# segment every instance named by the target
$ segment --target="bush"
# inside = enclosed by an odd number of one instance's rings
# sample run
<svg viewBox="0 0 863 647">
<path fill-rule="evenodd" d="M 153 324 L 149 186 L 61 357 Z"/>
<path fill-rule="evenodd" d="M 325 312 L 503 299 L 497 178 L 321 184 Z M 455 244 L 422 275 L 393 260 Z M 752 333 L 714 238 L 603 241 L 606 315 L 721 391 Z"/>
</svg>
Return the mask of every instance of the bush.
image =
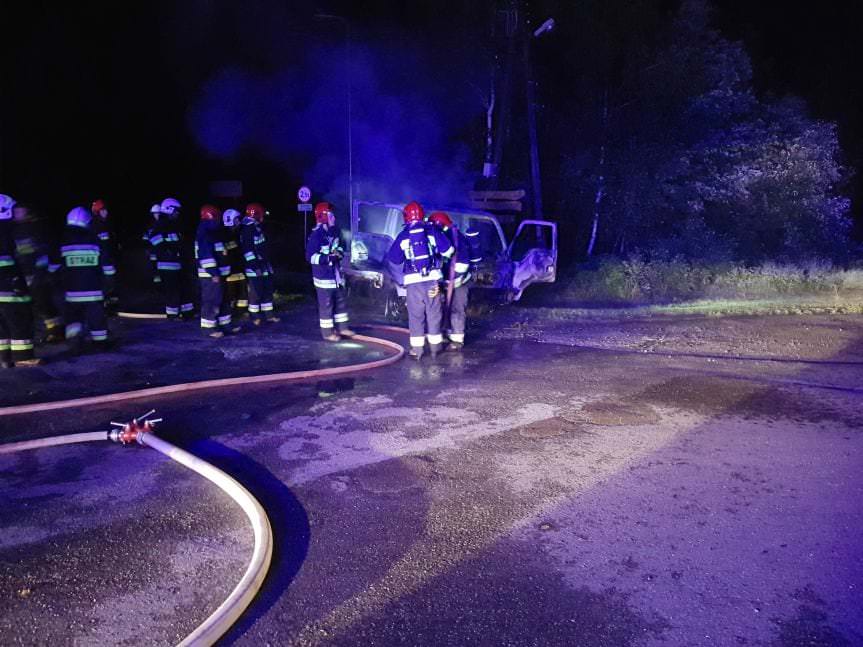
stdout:
<svg viewBox="0 0 863 647">
<path fill-rule="evenodd" d="M 638 305 L 670 303 L 706 299 L 727 299 L 740 300 L 808 296 L 834 296 L 846 291 L 863 291 L 863 269 L 841 270 L 826 262 L 814 262 L 807 264 L 789 264 L 767 263 L 751 267 L 735 265 L 728 263 L 700 264 L 678 257 L 667 259 L 655 259 L 639 254 L 623 260 L 612 257 L 604 257 L 579 266 L 569 277 L 562 277 L 560 296 L 564 301 Z"/>
</svg>

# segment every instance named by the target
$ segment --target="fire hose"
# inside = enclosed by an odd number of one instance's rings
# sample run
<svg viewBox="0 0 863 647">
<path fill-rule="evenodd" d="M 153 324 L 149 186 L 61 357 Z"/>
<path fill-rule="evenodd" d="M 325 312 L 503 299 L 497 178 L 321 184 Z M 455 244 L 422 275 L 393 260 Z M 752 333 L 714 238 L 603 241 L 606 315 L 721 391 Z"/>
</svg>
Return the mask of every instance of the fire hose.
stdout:
<svg viewBox="0 0 863 647">
<path fill-rule="evenodd" d="M 242 508 L 252 526 L 254 537 L 254 546 L 251 559 L 242 577 L 230 594 L 215 611 L 178 645 L 213 645 L 239 618 L 260 590 L 270 565 L 273 547 L 272 531 L 266 512 L 252 494 L 237 481 L 222 470 L 160 438 L 152 433 L 153 427 L 159 420 L 147 420 L 153 411 L 126 424 L 112 423 L 116 428 L 109 431 L 86 432 L 19 442 L 0 444 L 0 454 L 78 443 L 110 440 L 124 445 L 137 444 L 149 447 L 203 476 L 225 492 Z M 60 401 L 0 408 L 0 417 L 131 400 L 160 395 L 238 385 L 298 381 L 366 370 L 394 363 L 403 357 L 405 350 L 400 344 L 379 338 L 357 335 L 353 339 L 380 345 L 396 351 L 393 356 L 360 364 L 332 368 L 261 375 L 241 378 L 225 378 Z M 390 326 L 372 326 L 386 331 L 404 333 L 406 329 Z"/>
</svg>

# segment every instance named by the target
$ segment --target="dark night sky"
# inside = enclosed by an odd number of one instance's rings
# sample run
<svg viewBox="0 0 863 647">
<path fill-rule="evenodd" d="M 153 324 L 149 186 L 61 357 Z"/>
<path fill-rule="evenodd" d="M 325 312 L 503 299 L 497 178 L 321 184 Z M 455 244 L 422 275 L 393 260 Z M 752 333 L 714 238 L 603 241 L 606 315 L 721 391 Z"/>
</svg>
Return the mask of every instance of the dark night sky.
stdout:
<svg viewBox="0 0 863 647">
<path fill-rule="evenodd" d="M 191 130 L 189 116 L 200 97 L 204 82 L 231 65 L 266 75 L 298 65 L 314 66 L 313 52 L 344 47 L 344 27 L 335 20 L 313 20 L 315 12 L 349 16 L 356 42 L 384 43 L 389 51 L 417 51 L 424 71 L 419 77 L 442 88 L 432 108 L 442 113 L 479 111 L 464 98 L 445 94 L 457 81 L 434 70 L 433 61 L 458 58 L 462 41 L 483 37 L 488 23 L 486 3 L 424 3 L 370 2 L 277 3 L 264 0 L 237 3 L 191 0 L 182 2 L 157 1 L 148 3 L 41 2 L 17 3 L 13 22 L 11 3 L 4 3 L 2 23 L 16 28 L 5 30 L 0 132 L 0 190 L 60 214 L 78 202 L 103 194 L 123 210 L 145 210 L 150 203 L 170 193 L 201 201 L 206 179 L 243 177 L 249 193 L 267 201 L 289 203 L 306 165 L 322 163 L 309 154 L 275 163 L 245 151 L 226 162 L 205 154 Z M 717 0 L 718 22 L 727 36 L 744 41 L 752 58 L 760 92 L 798 94 L 808 101 L 815 116 L 837 122 L 849 163 L 859 167 L 863 158 L 859 80 L 854 45 L 858 22 L 856 2 L 789 3 L 772 0 Z M 384 54 L 368 62 L 378 73 L 378 91 L 393 94 L 415 82 L 408 63 Z M 576 32 L 566 20 L 570 2 L 549 0 L 527 3 L 536 16 L 558 16 L 554 47 L 564 47 Z M 540 84 L 541 102 L 553 105 L 557 91 Z M 320 63 L 321 74 L 337 75 L 338 58 Z M 335 138 L 342 138 L 335 121 L 338 97 L 333 97 L 333 123 L 323 122 Z M 537 56 L 537 65 L 554 65 L 553 57 Z M 458 133 L 465 139 L 482 133 L 467 128 Z M 398 121 L 399 100 L 393 100 L 393 121 Z M 340 84 L 334 79 L 329 91 L 338 95 Z M 545 174 L 555 173 L 546 159 Z M 333 148 L 333 165 L 340 152 Z"/>
</svg>

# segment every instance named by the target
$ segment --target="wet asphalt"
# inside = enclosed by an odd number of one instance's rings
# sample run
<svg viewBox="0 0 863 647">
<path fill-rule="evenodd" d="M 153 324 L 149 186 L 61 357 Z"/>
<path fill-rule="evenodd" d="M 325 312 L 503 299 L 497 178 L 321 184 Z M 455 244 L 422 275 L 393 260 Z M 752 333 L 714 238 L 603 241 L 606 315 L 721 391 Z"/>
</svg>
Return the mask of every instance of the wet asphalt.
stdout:
<svg viewBox="0 0 863 647">
<path fill-rule="evenodd" d="M 536 321 L 522 308 L 478 322 L 465 351 L 330 380 L 280 386 L 250 386 L 91 409 L 0 419 L 3 440 L 98 429 L 154 406 L 165 419 L 159 434 L 230 472 L 256 495 L 270 514 L 276 538 L 273 566 L 258 600 L 224 640 L 227 645 L 863 645 L 863 470 L 862 422 L 863 319 L 852 316 L 698 318 L 628 321 Z M 220 603 L 245 568 L 252 536 L 242 513 L 216 489 L 151 451 L 105 444 L 40 450 L 0 458 L 0 631 L 3 644 L 168 644 L 178 641 Z M 59 359 L 26 375 L 0 374 L 4 404 L 55 399 L 178 381 L 326 366 L 383 356 L 378 348 L 323 344 L 315 338 L 312 309 L 300 304 L 281 324 L 226 340 L 202 340 L 181 323 L 123 322 L 125 344 L 110 355 Z"/>
</svg>

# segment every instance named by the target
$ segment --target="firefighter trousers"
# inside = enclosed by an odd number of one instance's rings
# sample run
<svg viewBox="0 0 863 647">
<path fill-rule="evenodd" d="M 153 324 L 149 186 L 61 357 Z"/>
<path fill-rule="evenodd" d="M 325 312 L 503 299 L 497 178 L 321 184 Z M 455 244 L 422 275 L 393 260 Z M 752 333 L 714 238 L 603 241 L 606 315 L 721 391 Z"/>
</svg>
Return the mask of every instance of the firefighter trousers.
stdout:
<svg viewBox="0 0 863 647">
<path fill-rule="evenodd" d="M 200 314 L 201 328 L 205 331 L 211 331 L 218 328 L 230 326 L 232 318 L 225 282 L 222 278 L 215 282 L 210 278 L 200 278 L 201 297 Z"/>
<path fill-rule="evenodd" d="M 248 277 L 248 284 L 249 296 L 248 311 L 252 318 L 270 318 L 273 314 L 273 278 L 271 274 L 262 276 Z"/>
<path fill-rule="evenodd" d="M 468 302 L 469 286 L 463 285 L 453 289 L 452 301 L 449 305 L 449 316 L 450 328 L 449 337 L 451 341 L 463 344 L 466 325 L 466 310 Z"/>
<path fill-rule="evenodd" d="M 33 358 L 33 327 L 32 302 L 28 299 L 24 301 L 0 301 L 0 360 L 7 362 L 21 361 Z"/>
<path fill-rule="evenodd" d="M 349 329 L 349 319 L 347 308 L 346 292 L 344 287 L 338 287 L 333 289 L 316 288 L 317 298 L 319 313 L 319 323 L 322 333 L 325 337 L 332 333 L 334 327 L 340 331 Z"/>
<path fill-rule="evenodd" d="M 410 345 L 414 348 L 423 348 L 427 339 L 430 346 L 437 347 L 442 343 L 443 337 L 441 333 L 442 313 L 442 299 L 440 287 L 436 281 L 426 281 L 418 283 L 414 283 L 406 286 L 407 297 L 406 302 L 408 312 L 410 336 Z"/>
<path fill-rule="evenodd" d="M 37 316 L 44 324 L 46 332 L 50 333 L 59 329 L 58 327 L 61 323 L 60 311 L 55 302 L 55 291 L 53 281 L 50 274 L 46 272 L 40 272 L 33 276 L 28 282 L 29 287 L 33 302 L 33 308 Z"/>
<path fill-rule="evenodd" d="M 83 334 L 85 325 L 93 342 L 106 342 L 108 337 L 107 322 L 104 306 L 104 301 L 102 299 L 94 301 L 74 302 L 66 301 L 64 316 L 66 323 L 66 340 L 76 339 Z"/>
<path fill-rule="evenodd" d="M 247 312 L 249 303 L 248 298 L 248 283 L 244 274 L 235 275 L 228 276 L 225 286 L 228 300 L 236 316 L 241 316 Z"/>
<path fill-rule="evenodd" d="M 169 318 L 174 318 L 182 314 L 190 314 L 194 309 L 191 286 L 184 270 L 170 270 L 160 269 L 159 273 L 165 302 L 165 311 Z"/>
</svg>

